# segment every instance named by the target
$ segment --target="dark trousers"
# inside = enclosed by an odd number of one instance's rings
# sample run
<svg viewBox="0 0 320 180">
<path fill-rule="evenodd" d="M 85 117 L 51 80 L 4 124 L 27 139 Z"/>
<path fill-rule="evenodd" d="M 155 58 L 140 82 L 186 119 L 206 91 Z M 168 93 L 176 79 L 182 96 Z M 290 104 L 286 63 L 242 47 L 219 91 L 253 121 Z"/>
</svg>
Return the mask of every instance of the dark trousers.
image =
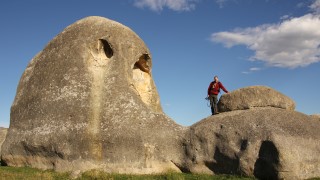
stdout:
<svg viewBox="0 0 320 180">
<path fill-rule="evenodd" d="M 212 115 L 216 114 L 217 112 L 218 114 L 217 102 L 218 104 L 218 95 L 213 95 L 213 94 L 209 96 L 211 109 Z"/>
</svg>

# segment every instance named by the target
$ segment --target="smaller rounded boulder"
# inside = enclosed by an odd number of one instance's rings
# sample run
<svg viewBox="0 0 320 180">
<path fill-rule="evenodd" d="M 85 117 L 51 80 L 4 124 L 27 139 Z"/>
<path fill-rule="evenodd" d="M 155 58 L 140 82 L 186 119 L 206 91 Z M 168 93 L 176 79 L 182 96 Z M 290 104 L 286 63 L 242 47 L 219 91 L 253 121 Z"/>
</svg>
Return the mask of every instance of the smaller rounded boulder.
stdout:
<svg viewBox="0 0 320 180">
<path fill-rule="evenodd" d="M 222 95 L 218 103 L 218 108 L 220 112 L 224 112 L 238 110 L 242 110 L 255 108 L 260 107 L 271 107 L 280 108 L 288 110 L 295 110 L 295 103 L 292 99 L 285 95 L 269 87 L 265 86 L 248 86 L 250 87 L 241 88 L 227 94 Z"/>
</svg>

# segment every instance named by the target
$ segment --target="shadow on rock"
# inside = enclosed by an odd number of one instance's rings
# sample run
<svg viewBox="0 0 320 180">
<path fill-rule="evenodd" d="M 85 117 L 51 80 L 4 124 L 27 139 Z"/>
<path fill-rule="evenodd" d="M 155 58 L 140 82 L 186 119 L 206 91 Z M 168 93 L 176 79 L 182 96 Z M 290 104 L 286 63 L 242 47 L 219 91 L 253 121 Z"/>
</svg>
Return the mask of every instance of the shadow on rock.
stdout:
<svg viewBox="0 0 320 180">
<path fill-rule="evenodd" d="M 241 174 L 239 170 L 239 158 L 231 158 L 222 153 L 219 149 L 219 148 L 216 147 L 214 155 L 214 158 L 216 162 L 205 162 L 206 166 L 216 174 L 237 174 L 237 175 Z"/>
<path fill-rule="evenodd" d="M 278 174 L 279 164 L 279 153 L 276 147 L 273 142 L 269 141 L 263 141 L 262 143 L 259 151 L 259 155 L 254 167 L 254 176 L 260 179 L 277 179 L 279 178 Z"/>
</svg>

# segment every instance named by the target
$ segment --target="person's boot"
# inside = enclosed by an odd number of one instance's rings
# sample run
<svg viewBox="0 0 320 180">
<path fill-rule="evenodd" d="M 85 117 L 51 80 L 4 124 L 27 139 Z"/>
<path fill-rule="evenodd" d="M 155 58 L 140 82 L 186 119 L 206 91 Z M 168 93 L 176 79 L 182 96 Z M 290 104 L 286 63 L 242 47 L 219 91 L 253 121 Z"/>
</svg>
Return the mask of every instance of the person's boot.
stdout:
<svg viewBox="0 0 320 180">
<path fill-rule="evenodd" d="M 217 109 L 219 108 L 215 107 L 214 110 L 214 114 L 219 114 L 218 110 Z"/>
</svg>

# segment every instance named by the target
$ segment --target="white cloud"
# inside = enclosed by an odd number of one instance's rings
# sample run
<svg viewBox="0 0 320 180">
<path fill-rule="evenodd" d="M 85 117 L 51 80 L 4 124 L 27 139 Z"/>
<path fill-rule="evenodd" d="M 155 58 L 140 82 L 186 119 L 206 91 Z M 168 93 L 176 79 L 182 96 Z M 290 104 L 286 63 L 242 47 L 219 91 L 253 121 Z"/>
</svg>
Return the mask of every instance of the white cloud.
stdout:
<svg viewBox="0 0 320 180">
<path fill-rule="evenodd" d="M 279 19 L 284 20 L 291 18 L 290 17 L 290 15 L 284 15 Z"/>
<path fill-rule="evenodd" d="M 141 8 L 149 8 L 153 11 L 159 12 L 166 8 L 170 9 L 174 11 L 190 11 L 195 9 L 196 5 L 196 3 L 198 3 L 202 0 L 134 0 L 134 6 Z M 221 9 L 229 0 L 214 0 L 219 6 Z"/>
<path fill-rule="evenodd" d="M 261 69 L 262 68 L 254 67 L 249 69 L 251 71 L 260 71 Z"/>
<path fill-rule="evenodd" d="M 223 32 L 213 33 L 210 39 L 214 42 L 222 43 L 227 47 L 231 47 L 237 45 L 246 45 L 248 49 L 255 51 L 255 55 L 249 59 L 254 60 L 262 61 L 271 66 L 290 68 L 303 67 L 320 61 L 320 15 L 314 14 L 307 14 L 307 15 L 300 17 L 288 19 L 278 24 L 267 24 L 251 28 L 237 29 L 230 32 Z M 320 2 L 319 0 L 315 2 Z"/>
<path fill-rule="evenodd" d="M 196 4 L 197 0 L 135 0 L 134 3 L 135 6 L 141 8 L 147 7 L 154 11 L 158 11 L 157 12 L 164 10 L 162 9 L 166 7 L 169 9 L 176 11 L 190 11 L 195 9 L 195 2 Z"/>
<path fill-rule="evenodd" d="M 249 74 L 254 72 L 259 71 L 262 69 L 257 67 L 253 67 L 248 70 L 250 71 L 244 71 L 241 73 L 245 74 Z"/>
</svg>

